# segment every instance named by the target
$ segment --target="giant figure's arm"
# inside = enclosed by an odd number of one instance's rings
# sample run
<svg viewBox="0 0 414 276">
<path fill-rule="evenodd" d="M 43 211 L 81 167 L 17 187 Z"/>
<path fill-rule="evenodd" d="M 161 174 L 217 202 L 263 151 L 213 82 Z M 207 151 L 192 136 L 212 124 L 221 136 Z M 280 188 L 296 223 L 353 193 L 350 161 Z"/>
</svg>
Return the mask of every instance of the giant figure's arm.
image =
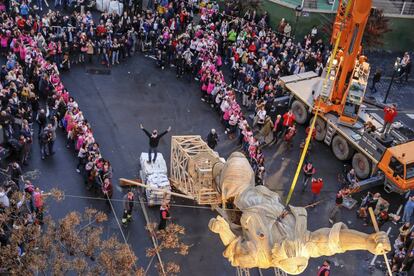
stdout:
<svg viewBox="0 0 414 276">
<path fill-rule="evenodd" d="M 355 230 L 347 229 L 343 223 L 337 223 L 331 228 L 322 228 L 310 233 L 309 239 L 306 245 L 307 250 L 310 257 L 319 257 L 324 255 L 327 256 L 351 250 L 367 250 L 376 255 L 382 254 L 391 250 L 391 248 L 389 240 L 386 233 L 382 232 L 371 234 L 366 234 Z"/>
</svg>

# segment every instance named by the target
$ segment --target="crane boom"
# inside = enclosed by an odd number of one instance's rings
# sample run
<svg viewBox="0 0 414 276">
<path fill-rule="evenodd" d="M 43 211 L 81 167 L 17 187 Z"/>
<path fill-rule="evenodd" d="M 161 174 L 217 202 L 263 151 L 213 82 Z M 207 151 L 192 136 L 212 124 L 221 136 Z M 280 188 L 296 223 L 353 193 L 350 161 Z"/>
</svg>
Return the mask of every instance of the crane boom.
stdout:
<svg viewBox="0 0 414 276">
<path fill-rule="evenodd" d="M 372 5 L 372 0 L 340 0 L 331 38 L 331 45 L 338 45 L 338 50 L 334 52 L 330 59 L 330 70 L 325 72 L 328 83 L 323 84 L 325 91 L 321 94 L 320 103 L 320 110 L 325 113 L 333 111 L 339 114 L 341 122 L 351 125 L 355 123 L 358 117 L 359 109 L 365 93 L 370 68 L 366 58 L 361 55 L 361 43 Z"/>
</svg>

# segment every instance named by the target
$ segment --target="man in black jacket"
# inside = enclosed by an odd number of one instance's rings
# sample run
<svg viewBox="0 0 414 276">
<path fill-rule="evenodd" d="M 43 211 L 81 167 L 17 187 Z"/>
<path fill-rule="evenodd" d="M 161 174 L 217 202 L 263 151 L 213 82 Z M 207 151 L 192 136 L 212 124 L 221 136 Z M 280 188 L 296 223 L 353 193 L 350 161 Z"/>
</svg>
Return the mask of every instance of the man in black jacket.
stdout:
<svg viewBox="0 0 414 276">
<path fill-rule="evenodd" d="M 208 135 L 207 138 L 207 143 L 210 148 L 214 150 L 214 149 L 217 145 L 218 141 L 218 136 L 215 129 L 211 129 L 211 130 Z"/>
<path fill-rule="evenodd" d="M 380 69 L 378 69 L 374 75 L 373 79 L 372 80 L 372 84 L 370 88 L 372 93 L 376 93 L 377 91 L 376 84 L 380 82 L 382 73 Z"/>
<path fill-rule="evenodd" d="M 151 161 L 151 154 L 154 153 L 154 157 L 152 161 L 154 163 L 155 163 L 157 156 L 157 149 L 160 139 L 171 130 L 171 127 L 169 125 L 168 129 L 160 134 L 157 133 L 159 132 L 155 129 L 150 133 L 145 129 L 144 128 L 142 124 L 140 124 L 140 127 L 149 138 L 149 142 L 148 161 L 146 162 L 150 163 Z"/>
</svg>

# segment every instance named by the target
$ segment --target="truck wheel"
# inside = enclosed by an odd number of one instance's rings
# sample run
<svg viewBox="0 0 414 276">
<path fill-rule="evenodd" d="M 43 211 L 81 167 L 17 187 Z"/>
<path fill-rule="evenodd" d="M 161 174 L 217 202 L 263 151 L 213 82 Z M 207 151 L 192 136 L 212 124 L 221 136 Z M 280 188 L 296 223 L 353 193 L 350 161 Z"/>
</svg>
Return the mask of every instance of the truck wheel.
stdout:
<svg viewBox="0 0 414 276">
<path fill-rule="evenodd" d="M 326 135 L 327 129 L 327 123 L 322 119 L 318 117 L 315 123 L 316 136 L 315 137 L 316 140 L 322 142 L 320 141 L 324 141 Z"/>
<path fill-rule="evenodd" d="M 353 149 L 349 146 L 348 142 L 341 136 L 337 135 L 333 137 L 332 144 L 331 143 L 332 150 L 337 159 L 341 160 L 342 161 L 349 160 L 351 157 L 353 153 Z"/>
<path fill-rule="evenodd" d="M 305 124 L 308 118 L 308 112 L 304 104 L 301 102 L 297 100 L 295 100 L 292 104 L 291 108 L 296 118 L 295 117 L 295 121 L 299 124 Z"/>
<path fill-rule="evenodd" d="M 356 153 L 353 157 L 352 162 L 352 166 L 355 172 L 356 176 L 360 179 L 364 179 L 368 178 L 371 172 L 371 163 L 366 156 L 360 153 Z"/>
</svg>

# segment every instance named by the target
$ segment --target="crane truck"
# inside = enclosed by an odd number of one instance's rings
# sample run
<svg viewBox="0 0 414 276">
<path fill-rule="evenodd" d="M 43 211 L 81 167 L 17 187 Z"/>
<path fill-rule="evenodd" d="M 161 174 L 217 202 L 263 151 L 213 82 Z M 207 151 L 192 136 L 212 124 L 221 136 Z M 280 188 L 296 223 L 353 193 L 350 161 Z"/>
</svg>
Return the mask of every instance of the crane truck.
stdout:
<svg viewBox="0 0 414 276">
<path fill-rule="evenodd" d="M 331 38 L 331 43 L 334 50 L 321 76 L 313 72 L 308 72 L 282 77 L 281 81 L 291 97 L 291 108 L 296 117 L 297 123 L 304 124 L 309 121 L 310 117 L 317 112 L 315 125 L 316 133 L 315 139 L 331 147 L 336 158 L 343 161 L 350 160 L 357 177 L 362 180 L 361 184 L 383 183 L 385 191 L 403 193 L 414 188 L 414 132 L 400 122 L 395 122 L 387 138 L 377 132 L 365 131 L 364 126 L 368 122 L 380 131 L 384 126 L 384 120 L 374 112 L 369 112 L 363 102 L 370 72 L 370 66 L 366 57 L 362 55 L 362 48 L 361 44 L 364 31 L 372 6 L 372 0 L 340 0 Z"/>
</svg>

